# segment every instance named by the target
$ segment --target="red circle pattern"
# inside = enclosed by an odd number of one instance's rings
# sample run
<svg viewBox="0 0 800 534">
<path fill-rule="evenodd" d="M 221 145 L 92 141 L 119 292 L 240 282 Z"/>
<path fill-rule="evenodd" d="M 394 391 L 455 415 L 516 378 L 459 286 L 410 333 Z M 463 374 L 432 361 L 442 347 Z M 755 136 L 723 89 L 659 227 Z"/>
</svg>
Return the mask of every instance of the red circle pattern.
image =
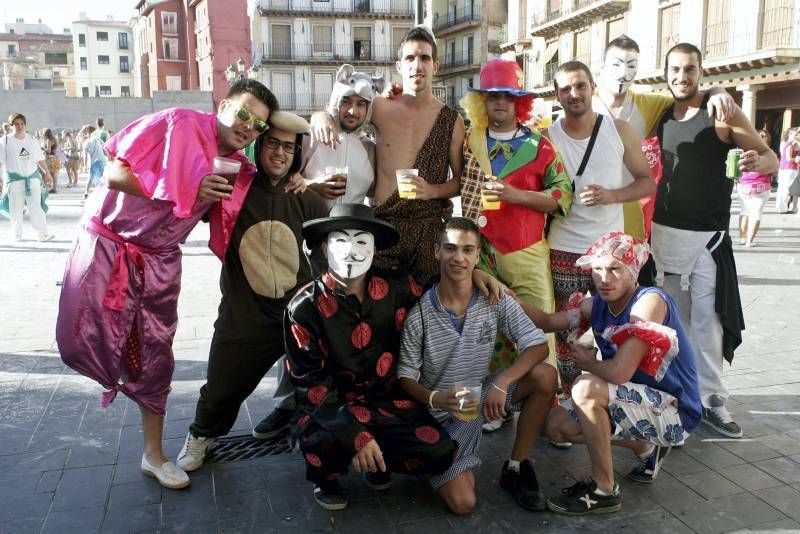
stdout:
<svg viewBox="0 0 800 534">
<path fill-rule="evenodd" d="M 424 443 L 429 444 L 433 444 L 438 442 L 440 438 L 439 432 L 434 428 L 430 426 L 422 426 L 415 429 L 415 434 L 418 439 Z"/>
<path fill-rule="evenodd" d="M 356 451 L 359 451 L 371 441 L 374 440 L 374 436 L 367 431 L 363 431 L 355 436 L 354 443 Z"/>
<path fill-rule="evenodd" d="M 351 335 L 351 341 L 354 347 L 358 349 L 362 349 L 368 345 L 370 341 L 372 332 L 370 327 L 366 322 L 361 322 L 356 326 Z"/>
<path fill-rule="evenodd" d="M 395 327 L 398 332 L 402 330 L 407 314 L 407 310 L 404 308 L 398 308 L 395 313 Z"/>
<path fill-rule="evenodd" d="M 320 404 L 328 392 L 328 389 L 324 386 L 315 386 L 309 389 L 307 394 L 310 402 L 317 407 Z"/>
<path fill-rule="evenodd" d="M 384 352 L 379 358 L 376 364 L 376 372 L 380 377 L 384 377 L 388 374 L 391 369 L 394 359 L 392 354 L 388 352 Z"/>
<path fill-rule="evenodd" d="M 297 421 L 298 426 L 305 426 L 310 420 L 310 416 L 308 415 L 304 415 Z"/>
<path fill-rule="evenodd" d="M 397 400 L 393 401 L 393 403 L 397 408 L 404 409 L 411 409 L 414 407 L 414 403 L 410 400 L 406 400 L 400 399 L 402 400 Z"/>
<path fill-rule="evenodd" d="M 369 410 L 365 407 L 359 406 L 351 406 L 350 409 L 351 412 L 358 422 L 365 424 L 371 420 L 371 414 Z"/>
<path fill-rule="evenodd" d="M 372 299 L 377 301 L 383 299 L 388 293 L 389 289 L 389 285 L 387 281 L 381 277 L 375 276 L 370 281 L 368 287 L 368 291 Z"/>
<path fill-rule="evenodd" d="M 335 299 L 332 294 L 326 293 L 322 293 L 317 297 L 316 305 L 321 314 L 327 319 L 331 317 L 336 313 L 338 309 L 338 305 Z"/>
<path fill-rule="evenodd" d="M 308 463 L 313 466 L 318 468 L 321 467 L 322 463 L 320 458 L 316 454 L 310 453 L 306 453 L 305 457 Z"/>
<path fill-rule="evenodd" d="M 411 291 L 414 296 L 419 297 L 422 295 L 422 288 L 409 274 L 409 286 Z"/>
</svg>

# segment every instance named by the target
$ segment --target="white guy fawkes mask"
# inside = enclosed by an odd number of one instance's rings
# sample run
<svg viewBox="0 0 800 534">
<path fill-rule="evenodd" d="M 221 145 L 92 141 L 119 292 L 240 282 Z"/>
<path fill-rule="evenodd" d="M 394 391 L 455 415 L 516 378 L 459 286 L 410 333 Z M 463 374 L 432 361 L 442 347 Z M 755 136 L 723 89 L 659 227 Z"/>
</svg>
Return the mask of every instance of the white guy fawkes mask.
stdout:
<svg viewBox="0 0 800 534">
<path fill-rule="evenodd" d="M 612 95 L 621 95 L 626 93 L 632 84 L 636 75 L 638 68 L 639 53 L 634 50 L 627 50 L 614 47 L 607 51 L 601 73 L 601 79 L 604 86 Z"/>
<path fill-rule="evenodd" d="M 375 251 L 374 235 L 364 230 L 346 229 L 329 232 L 327 240 L 327 257 L 329 269 L 342 279 L 350 279 L 357 278 L 367 272 L 372 263 Z"/>
</svg>

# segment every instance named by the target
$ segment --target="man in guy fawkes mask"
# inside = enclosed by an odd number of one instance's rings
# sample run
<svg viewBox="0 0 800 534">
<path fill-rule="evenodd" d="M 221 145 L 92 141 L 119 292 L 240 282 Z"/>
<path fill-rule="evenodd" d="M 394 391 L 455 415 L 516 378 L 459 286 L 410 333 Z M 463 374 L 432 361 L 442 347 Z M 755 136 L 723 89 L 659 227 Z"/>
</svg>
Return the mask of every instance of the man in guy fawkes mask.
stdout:
<svg viewBox="0 0 800 534">
<path fill-rule="evenodd" d="M 313 483 L 315 500 L 326 510 L 339 510 L 347 507 L 347 499 L 338 481 L 352 463 L 355 470 L 365 473 L 366 484 L 372 489 L 385 490 L 391 485 L 390 471 L 418 475 L 443 473 L 450 465 L 457 445 L 422 404 L 412 399 L 399 387 L 396 374 L 401 332 L 406 314 L 422 293 L 422 289 L 411 276 L 371 268 L 375 251 L 385 249 L 398 242 L 398 232 L 390 225 L 375 218 L 370 207 L 358 204 L 340 204 L 333 207 L 329 217 L 303 223 L 303 235 L 310 249 L 320 245 L 329 265 L 326 271 L 296 293 L 286 309 L 284 324 L 288 370 L 296 390 L 297 412 L 296 434 L 307 465 L 306 478 Z"/>
</svg>

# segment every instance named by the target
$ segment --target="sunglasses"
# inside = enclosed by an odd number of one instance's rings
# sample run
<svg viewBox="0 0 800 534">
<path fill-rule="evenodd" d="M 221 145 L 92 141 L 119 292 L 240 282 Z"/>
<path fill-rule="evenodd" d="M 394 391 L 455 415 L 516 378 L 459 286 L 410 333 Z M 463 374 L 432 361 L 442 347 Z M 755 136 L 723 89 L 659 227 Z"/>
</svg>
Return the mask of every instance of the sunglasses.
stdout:
<svg viewBox="0 0 800 534">
<path fill-rule="evenodd" d="M 273 137 L 265 137 L 265 143 L 266 147 L 275 151 L 278 147 L 282 147 L 285 153 L 289 154 L 293 154 L 297 148 L 297 144 L 293 142 L 287 141 L 281 141 Z"/>
<path fill-rule="evenodd" d="M 236 110 L 235 115 L 238 120 L 245 122 L 253 121 L 253 126 L 254 130 L 260 134 L 268 130 L 269 127 L 266 122 L 262 120 L 257 118 L 243 105 L 242 105 Z"/>
</svg>

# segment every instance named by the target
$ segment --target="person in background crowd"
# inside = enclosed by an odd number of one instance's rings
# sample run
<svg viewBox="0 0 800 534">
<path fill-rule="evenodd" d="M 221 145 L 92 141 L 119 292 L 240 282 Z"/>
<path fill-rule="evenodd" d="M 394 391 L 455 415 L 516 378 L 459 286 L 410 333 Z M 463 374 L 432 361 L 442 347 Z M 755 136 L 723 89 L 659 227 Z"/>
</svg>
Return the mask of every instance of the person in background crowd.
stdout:
<svg viewBox="0 0 800 534">
<path fill-rule="evenodd" d="M 42 149 L 51 179 L 48 185 L 48 193 L 52 194 L 57 192 L 57 187 L 58 175 L 61 168 L 61 164 L 56 153 L 59 145 L 58 141 L 49 128 L 43 131 L 41 141 L 42 145 Z"/>
<path fill-rule="evenodd" d="M 800 164 L 800 130 L 796 128 L 789 128 L 782 133 L 780 148 L 780 158 L 778 176 L 778 186 L 776 198 L 776 203 L 778 214 L 792 213 L 797 212 L 798 195 L 790 195 L 790 189 L 793 183 L 798 176 Z"/>
<path fill-rule="evenodd" d="M 740 201 L 739 230 L 739 243 L 749 247 L 755 246 L 754 239 L 759 229 L 762 214 L 766 203 L 770 196 L 772 175 L 753 172 L 745 172 L 739 180 L 736 186 L 736 190 Z M 768 147 L 772 144 L 770 134 L 763 129 L 757 132 Z"/>
<path fill-rule="evenodd" d="M 50 241 L 55 237 L 48 233 L 46 220 L 47 204 L 46 205 L 47 193 L 42 180 L 44 175 L 44 184 L 52 181 L 40 143 L 32 136 L 26 133 L 27 123 L 25 116 L 19 113 L 12 113 L 8 120 L 15 132 L 0 139 L 0 164 L 3 180 L 2 197 L 0 197 L 0 214 L 10 219 L 12 238 L 16 241 L 21 241 L 23 236 L 23 225 L 24 209 L 27 203 L 31 219 L 31 223 L 38 235 L 38 241 Z"/>
</svg>

